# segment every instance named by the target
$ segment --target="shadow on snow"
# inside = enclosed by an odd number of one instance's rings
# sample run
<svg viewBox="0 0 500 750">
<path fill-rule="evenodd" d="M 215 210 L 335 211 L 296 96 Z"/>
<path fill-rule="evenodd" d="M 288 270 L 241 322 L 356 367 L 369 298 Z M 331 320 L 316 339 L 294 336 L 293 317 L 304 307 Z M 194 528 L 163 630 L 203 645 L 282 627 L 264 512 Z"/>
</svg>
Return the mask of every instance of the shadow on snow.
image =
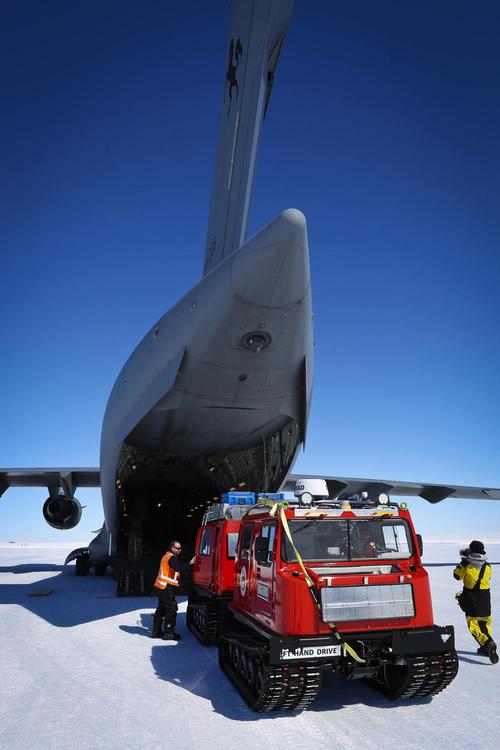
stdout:
<svg viewBox="0 0 500 750">
<path fill-rule="evenodd" d="M 179 643 L 152 641 L 151 662 L 158 678 L 186 690 L 190 693 L 211 702 L 214 712 L 221 714 L 227 718 L 239 721 L 252 721 L 272 720 L 298 715 L 302 711 L 280 711 L 268 713 L 255 713 L 246 704 L 218 665 L 218 653 L 216 647 L 204 648 L 187 629 L 185 625 L 185 614 L 179 614 L 177 628 L 184 639 Z M 396 701 L 390 700 L 359 681 L 351 681 L 336 673 L 324 672 L 322 688 L 317 698 L 306 711 L 313 712 L 341 710 L 347 706 L 362 705 L 388 709 L 408 705 L 428 704 L 433 700 L 429 697 L 406 701 Z M 145 626 L 143 633 L 140 628 L 127 628 L 123 625 L 121 629 L 139 635 L 150 635 L 151 616 L 142 615 L 141 619 Z"/>
<path fill-rule="evenodd" d="M 457 649 L 457 653 L 459 662 L 465 662 L 476 665 L 491 666 L 491 663 L 487 657 L 482 657 L 478 655 L 475 651 L 461 651 Z M 474 658 L 467 658 L 472 657 Z"/>
<path fill-rule="evenodd" d="M 61 572 L 65 571 L 65 566 L 62 564 L 58 565 L 54 564 L 34 563 L 25 563 L 27 564 L 22 564 L 7 566 L 0 566 L 0 573 L 6 573 L 21 574 L 39 572 L 55 572 L 59 571 Z"/>
<path fill-rule="evenodd" d="M 111 617 L 139 609 L 149 610 L 140 614 L 141 626 L 119 625 L 120 630 L 132 636 L 150 637 L 153 613 L 157 601 L 152 597 L 116 597 L 116 582 L 110 576 L 98 577 L 93 576 L 75 577 L 72 566 L 27 564 L 1 568 L 2 573 L 52 572 L 56 574 L 41 580 L 26 583 L 0 584 L 0 604 L 18 604 L 55 626 L 64 628 Z M 214 711 L 232 719 L 240 721 L 270 720 L 296 715 L 300 711 L 282 711 L 259 714 L 251 710 L 219 668 L 217 648 L 204 648 L 186 628 L 185 611 L 179 613 L 177 628 L 183 637 L 181 643 L 152 640 L 151 662 L 158 678 L 211 702 Z M 337 674 L 324 672 L 322 690 L 307 711 L 338 710 L 351 705 L 366 705 L 382 708 L 396 708 L 402 705 L 429 703 L 430 697 L 407 702 L 391 701 L 359 681 L 350 681 Z M 55 589 L 49 596 L 31 596 L 35 592 L 45 588 Z M 186 597 L 178 597 L 179 604 L 185 609 Z"/>
<path fill-rule="evenodd" d="M 157 606 L 154 597 L 116 597 L 116 583 L 109 574 L 102 577 L 92 575 L 77 577 L 74 573 L 74 566 L 67 566 L 43 564 L 25 564 L 27 565 L 3 566 L 0 572 L 17 574 L 39 572 L 52 572 L 56 574 L 32 582 L 20 583 L 0 583 L 0 604 L 15 604 L 22 607 L 57 627 L 73 627 L 81 624 L 111 617 L 138 609 L 147 608 L 152 610 Z M 54 589 L 48 596 L 36 596 L 36 593 L 44 589 Z"/>
</svg>

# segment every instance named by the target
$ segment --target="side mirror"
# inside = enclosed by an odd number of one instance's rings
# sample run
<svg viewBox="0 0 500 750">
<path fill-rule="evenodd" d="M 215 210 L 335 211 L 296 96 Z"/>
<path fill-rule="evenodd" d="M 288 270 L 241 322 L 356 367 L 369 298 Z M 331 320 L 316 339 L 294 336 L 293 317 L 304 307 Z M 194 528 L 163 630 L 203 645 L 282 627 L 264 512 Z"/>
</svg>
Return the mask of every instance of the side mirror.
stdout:
<svg viewBox="0 0 500 750">
<path fill-rule="evenodd" d="M 260 536 L 255 539 L 255 559 L 257 563 L 268 563 L 268 549 L 269 541 L 267 537 Z"/>
<path fill-rule="evenodd" d="M 423 540 L 421 534 L 416 534 L 417 541 L 419 550 L 421 557 L 423 554 Z"/>
</svg>

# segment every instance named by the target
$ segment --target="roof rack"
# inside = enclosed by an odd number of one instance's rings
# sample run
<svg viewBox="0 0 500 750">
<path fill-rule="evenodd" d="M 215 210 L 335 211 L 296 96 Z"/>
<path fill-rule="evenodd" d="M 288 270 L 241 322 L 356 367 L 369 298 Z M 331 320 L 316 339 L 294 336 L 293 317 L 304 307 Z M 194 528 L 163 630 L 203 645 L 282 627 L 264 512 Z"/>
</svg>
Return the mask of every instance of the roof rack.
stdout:
<svg viewBox="0 0 500 750">
<path fill-rule="evenodd" d="M 202 521 L 202 525 L 206 525 L 208 522 L 224 519 L 231 520 L 229 519 L 239 520 L 250 510 L 256 506 L 254 505 L 234 505 L 227 503 L 218 503 L 220 504 L 215 504 L 209 507 L 203 517 Z"/>
<path fill-rule="evenodd" d="M 270 511 L 270 506 L 268 502 L 262 503 L 257 503 L 249 509 L 249 513 L 254 510 L 260 512 L 264 510 Z"/>
</svg>

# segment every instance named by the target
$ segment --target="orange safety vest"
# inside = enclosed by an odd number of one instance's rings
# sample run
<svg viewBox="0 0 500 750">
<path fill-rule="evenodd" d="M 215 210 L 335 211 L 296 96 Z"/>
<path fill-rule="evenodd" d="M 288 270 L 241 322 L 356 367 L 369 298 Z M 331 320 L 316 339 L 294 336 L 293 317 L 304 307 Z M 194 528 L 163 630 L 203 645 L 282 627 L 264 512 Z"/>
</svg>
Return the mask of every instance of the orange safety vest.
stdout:
<svg viewBox="0 0 500 750">
<path fill-rule="evenodd" d="M 157 577 L 154 586 L 161 589 L 165 589 L 167 585 L 175 586 L 179 587 L 179 573 L 171 568 L 169 564 L 169 561 L 174 554 L 173 552 L 169 551 L 162 557 Z"/>
</svg>

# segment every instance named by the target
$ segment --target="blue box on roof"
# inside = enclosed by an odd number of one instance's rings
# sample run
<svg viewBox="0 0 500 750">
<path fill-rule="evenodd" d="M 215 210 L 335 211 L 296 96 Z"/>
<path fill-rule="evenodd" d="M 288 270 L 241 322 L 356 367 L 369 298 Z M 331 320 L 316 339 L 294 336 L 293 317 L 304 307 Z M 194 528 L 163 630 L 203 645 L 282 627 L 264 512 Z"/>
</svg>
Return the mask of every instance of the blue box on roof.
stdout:
<svg viewBox="0 0 500 750">
<path fill-rule="evenodd" d="M 250 505 L 255 504 L 255 494 L 251 492 L 246 492 L 232 491 L 221 494 L 221 499 L 222 503 L 226 503 L 230 505 Z"/>
<path fill-rule="evenodd" d="M 277 493 L 257 493 L 257 498 L 260 499 L 265 499 L 273 501 L 282 501 L 286 498 L 283 492 L 279 492 Z"/>
</svg>

